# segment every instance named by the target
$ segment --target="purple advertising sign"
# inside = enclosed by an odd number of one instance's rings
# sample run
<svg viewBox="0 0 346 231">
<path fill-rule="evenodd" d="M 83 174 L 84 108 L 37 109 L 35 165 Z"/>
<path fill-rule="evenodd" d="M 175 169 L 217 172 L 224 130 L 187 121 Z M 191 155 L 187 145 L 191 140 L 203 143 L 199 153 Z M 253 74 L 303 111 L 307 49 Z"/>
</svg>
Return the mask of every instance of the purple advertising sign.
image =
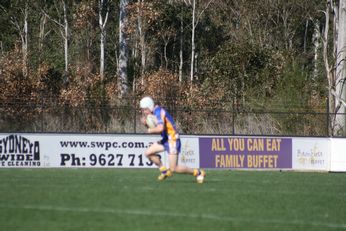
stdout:
<svg viewBox="0 0 346 231">
<path fill-rule="evenodd" d="M 205 168 L 233 168 L 256 169 L 286 169 L 292 168 L 292 139 L 288 138 L 272 137 L 274 138 L 264 137 L 204 137 L 199 138 L 200 158 L 200 167 Z"/>
</svg>

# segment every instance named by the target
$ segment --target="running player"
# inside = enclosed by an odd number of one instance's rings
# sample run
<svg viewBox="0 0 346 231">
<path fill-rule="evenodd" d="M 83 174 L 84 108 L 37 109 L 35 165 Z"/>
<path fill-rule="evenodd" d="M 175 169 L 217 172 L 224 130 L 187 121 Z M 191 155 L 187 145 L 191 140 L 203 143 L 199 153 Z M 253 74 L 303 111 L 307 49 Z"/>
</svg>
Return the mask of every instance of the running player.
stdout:
<svg viewBox="0 0 346 231">
<path fill-rule="evenodd" d="M 201 181 L 201 177 L 198 178 L 198 183 L 203 183 L 203 179 L 206 174 L 204 170 L 190 168 L 186 166 L 178 165 L 178 156 L 180 152 L 181 148 L 181 142 L 176 128 L 175 123 L 171 115 L 163 108 L 157 105 L 155 105 L 154 100 L 148 96 L 141 99 L 140 103 L 140 107 L 144 115 L 141 121 L 146 126 L 146 121 L 145 117 L 150 114 L 155 115 L 157 119 L 157 123 L 156 127 L 152 128 L 148 128 L 147 132 L 154 134 L 161 134 L 162 138 L 159 142 L 152 144 L 145 152 L 146 157 L 159 167 L 160 173 L 158 180 L 164 180 L 167 178 L 172 176 L 174 172 L 186 174 L 190 174 L 197 178 L 199 176 L 203 176 Z M 165 151 L 168 153 L 169 169 L 164 166 L 161 160 L 158 155 L 158 153 L 162 152 Z"/>
</svg>

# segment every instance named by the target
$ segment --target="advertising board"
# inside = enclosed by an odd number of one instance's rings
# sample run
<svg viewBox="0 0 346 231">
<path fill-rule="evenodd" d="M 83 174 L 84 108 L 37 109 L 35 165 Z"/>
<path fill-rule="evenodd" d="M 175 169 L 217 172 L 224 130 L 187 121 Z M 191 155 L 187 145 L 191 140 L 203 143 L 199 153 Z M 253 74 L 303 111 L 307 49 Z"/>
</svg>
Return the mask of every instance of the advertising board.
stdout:
<svg viewBox="0 0 346 231">
<path fill-rule="evenodd" d="M 69 167 L 82 168 L 90 168 L 94 167 L 103 168 L 155 168 L 154 164 L 145 157 L 144 152 L 151 144 L 160 140 L 160 136 L 144 135 L 123 135 L 101 134 L 35 134 L 24 133 L 20 134 L 0 134 L 0 167 L 12 168 L 43 168 L 47 167 L 58 168 L 65 168 Z M 182 152 L 179 157 L 179 162 L 190 167 L 198 167 L 199 163 L 198 138 L 194 137 L 182 138 Z M 167 165 L 167 154 L 160 153 L 163 163 Z"/>
<path fill-rule="evenodd" d="M 229 137 L 216 137 L 202 137 L 199 139 L 200 159 L 200 167 L 205 168 L 217 168 L 240 169 L 292 169 L 292 138 L 270 137 L 240 137 L 235 136 Z"/>
</svg>

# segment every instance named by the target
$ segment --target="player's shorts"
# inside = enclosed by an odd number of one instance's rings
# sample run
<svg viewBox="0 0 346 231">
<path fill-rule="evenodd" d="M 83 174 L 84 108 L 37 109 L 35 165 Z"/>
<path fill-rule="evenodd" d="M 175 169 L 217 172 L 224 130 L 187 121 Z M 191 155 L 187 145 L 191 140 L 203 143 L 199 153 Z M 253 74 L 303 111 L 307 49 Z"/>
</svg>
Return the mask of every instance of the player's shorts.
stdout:
<svg viewBox="0 0 346 231">
<path fill-rule="evenodd" d="M 166 139 L 164 139 L 158 142 L 163 145 L 165 150 L 168 154 L 176 154 L 178 155 L 181 151 L 181 143 L 180 139 L 172 140 Z"/>
</svg>

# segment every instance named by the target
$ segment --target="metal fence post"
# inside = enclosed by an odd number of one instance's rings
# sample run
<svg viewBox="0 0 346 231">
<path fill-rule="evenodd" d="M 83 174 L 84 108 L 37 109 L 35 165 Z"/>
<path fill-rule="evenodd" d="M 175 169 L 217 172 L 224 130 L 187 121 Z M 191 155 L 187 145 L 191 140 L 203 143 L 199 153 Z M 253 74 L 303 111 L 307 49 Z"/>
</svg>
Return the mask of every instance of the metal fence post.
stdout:
<svg viewBox="0 0 346 231">
<path fill-rule="evenodd" d="M 44 108 L 44 100 L 43 96 L 44 97 L 43 91 L 41 88 L 41 132 L 44 132 L 43 125 L 44 127 L 43 123 L 44 119 L 44 112 L 43 114 Z"/>
<path fill-rule="evenodd" d="M 136 133 L 136 119 L 137 115 L 136 104 L 136 97 L 134 97 L 133 107 L 132 107 L 134 111 L 134 133 Z"/>
<path fill-rule="evenodd" d="M 232 104 L 232 135 L 235 135 L 235 100 L 233 96 L 232 102 L 233 106 Z"/>
<path fill-rule="evenodd" d="M 333 136 L 333 135 L 330 131 L 330 116 L 329 105 L 330 107 L 329 102 L 329 92 L 327 96 L 327 101 L 326 106 L 327 104 L 326 108 L 327 106 L 326 110 L 327 118 L 327 136 Z"/>
</svg>

